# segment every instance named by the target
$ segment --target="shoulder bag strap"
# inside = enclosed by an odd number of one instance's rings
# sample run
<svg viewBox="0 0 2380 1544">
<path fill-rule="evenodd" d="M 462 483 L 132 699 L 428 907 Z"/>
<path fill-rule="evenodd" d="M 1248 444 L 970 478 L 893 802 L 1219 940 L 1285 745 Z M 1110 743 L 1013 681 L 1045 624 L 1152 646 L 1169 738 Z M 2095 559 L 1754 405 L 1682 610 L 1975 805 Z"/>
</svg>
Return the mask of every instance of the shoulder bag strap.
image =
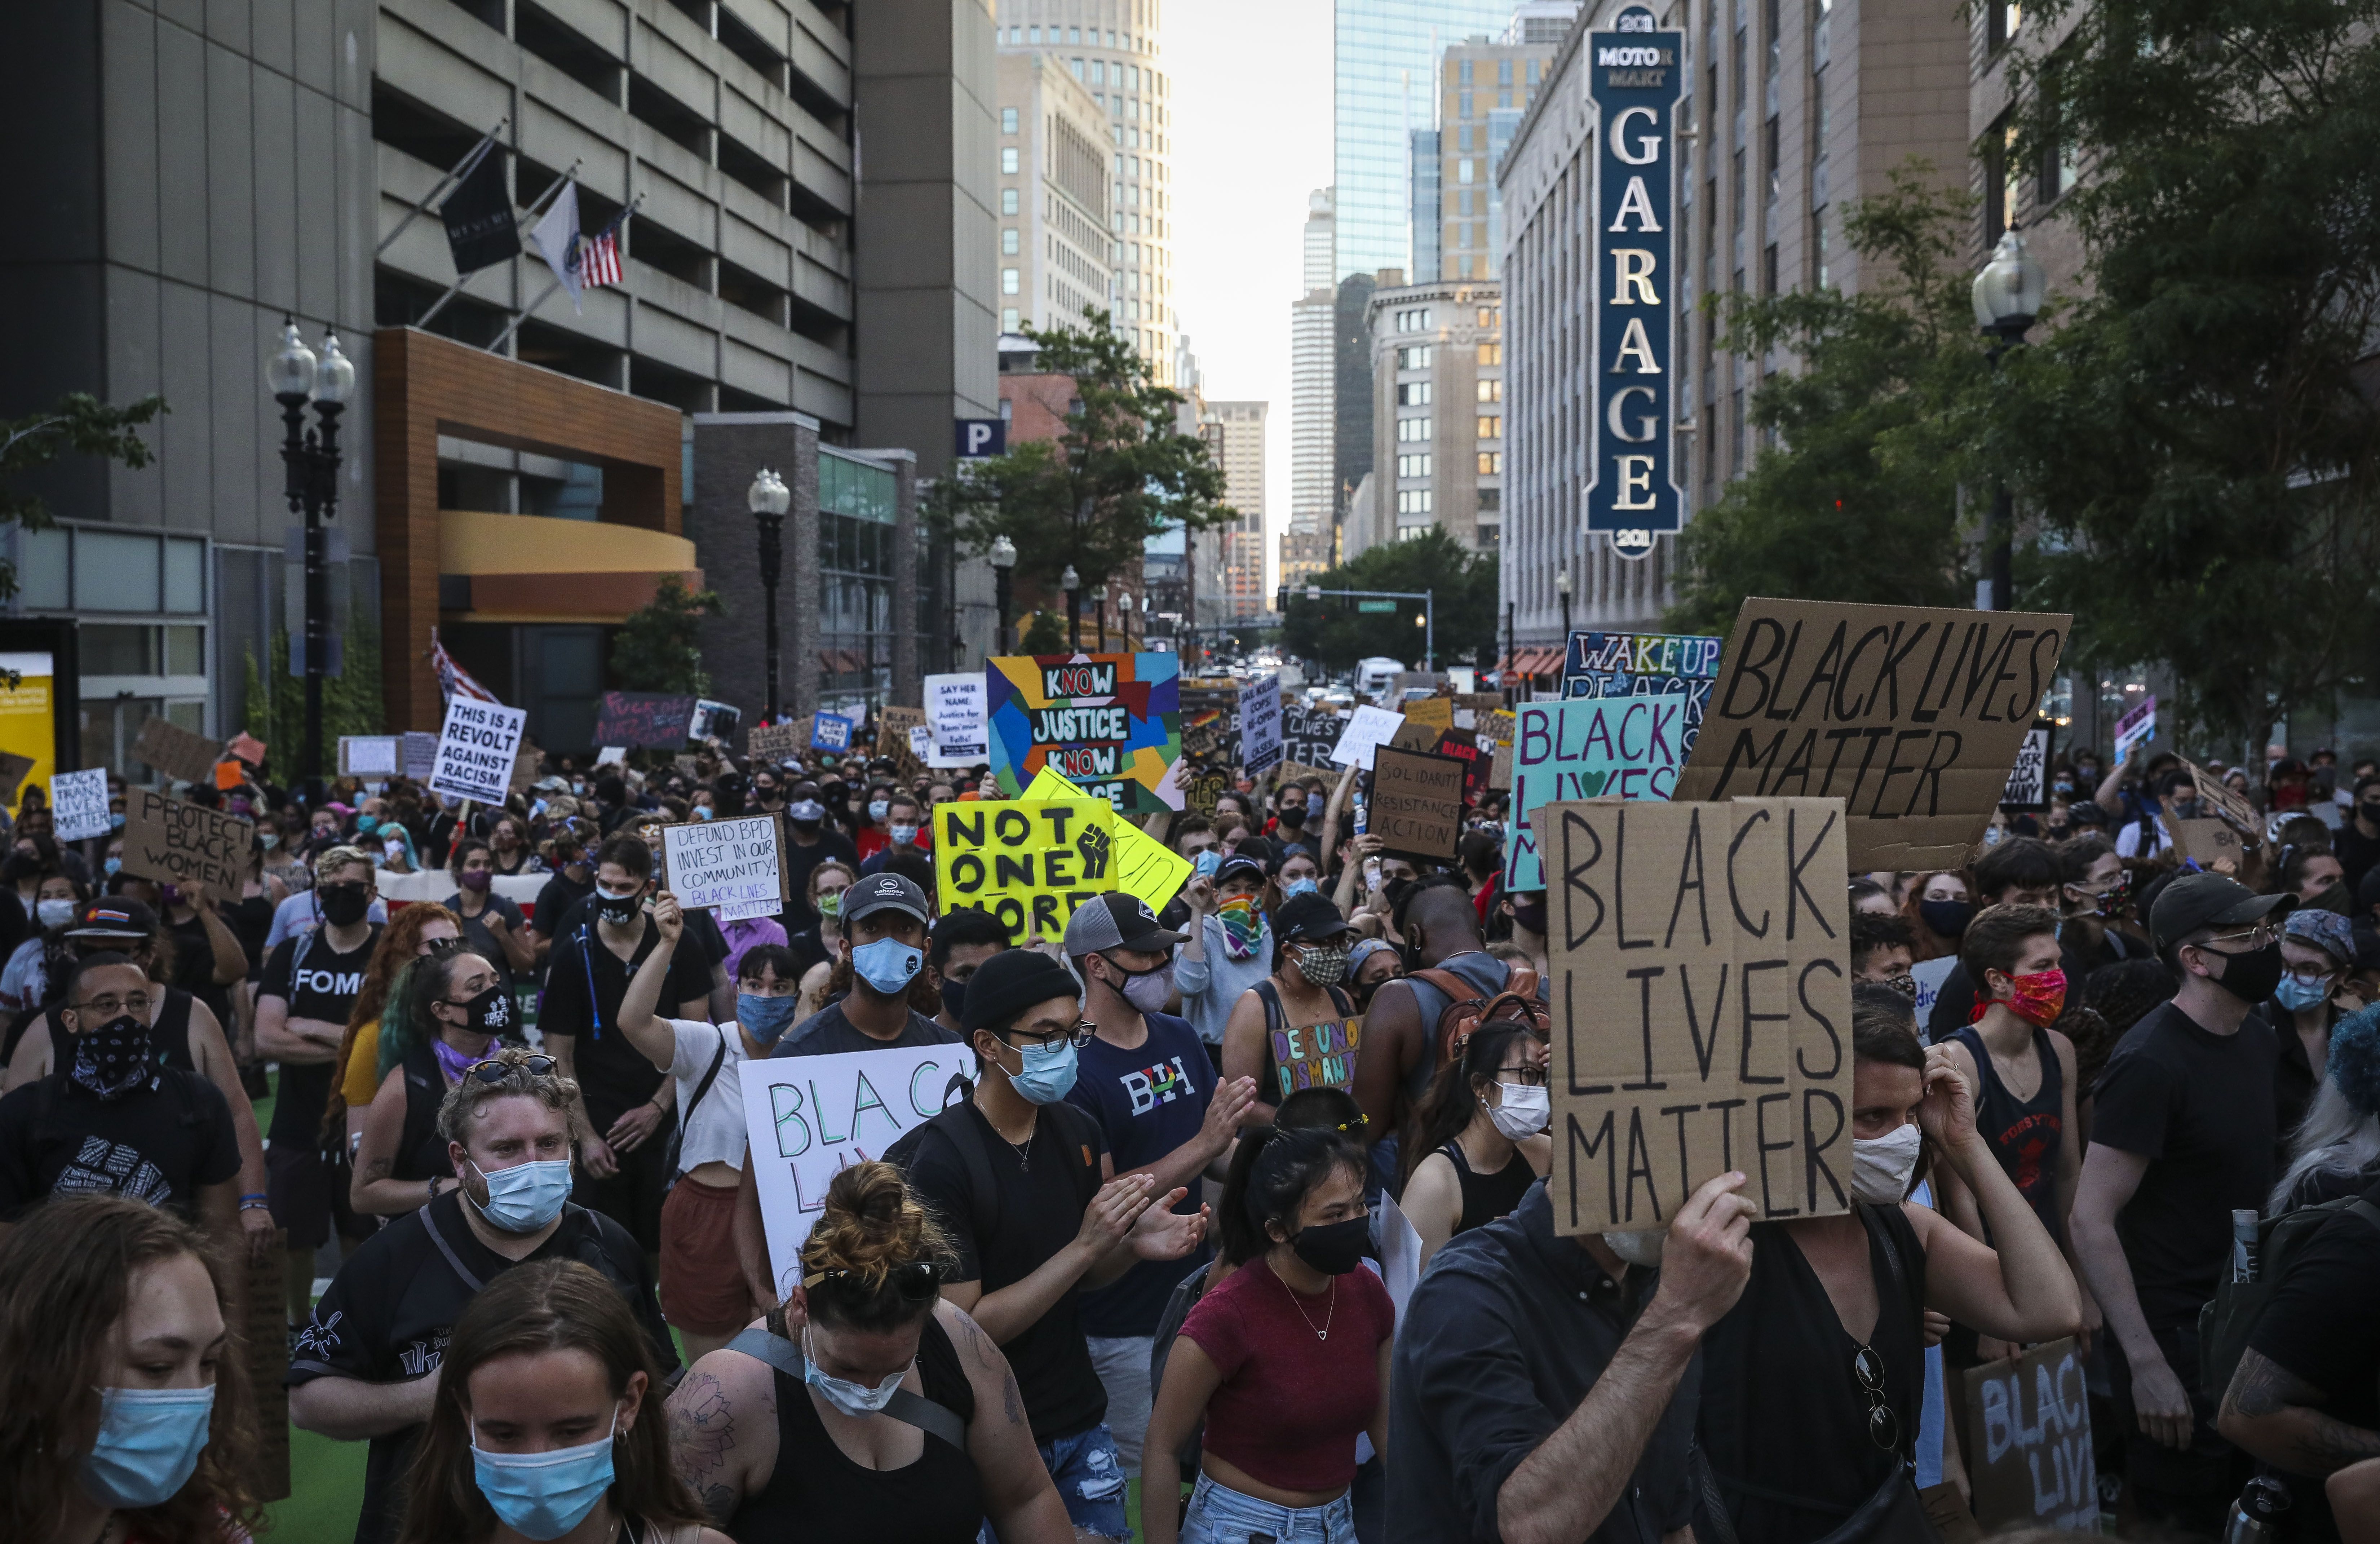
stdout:
<svg viewBox="0 0 2380 1544">
<path fill-rule="evenodd" d="M 720 1043 L 706 1072 L 698 1082 L 691 1098 L 680 1112 L 679 1134 L 682 1140 L 692 1113 L 710 1090 L 722 1068 L 728 1047 L 727 1031 L 722 1027 L 718 1027 Z"/>
<path fill-rule="evenodd" d="M 903 1389 L 895 1392 L 881 1413 L 940 1439 L 963 1453 L 966 1451 L 965 1423 L 956 1411 Z M 808 1365 L 795 1343 L 763 1330 L 747 1328 L 728 1342 L 725 1348 L 759 1359 L 798 1382 L 805 1380 Z"/>
</svg>

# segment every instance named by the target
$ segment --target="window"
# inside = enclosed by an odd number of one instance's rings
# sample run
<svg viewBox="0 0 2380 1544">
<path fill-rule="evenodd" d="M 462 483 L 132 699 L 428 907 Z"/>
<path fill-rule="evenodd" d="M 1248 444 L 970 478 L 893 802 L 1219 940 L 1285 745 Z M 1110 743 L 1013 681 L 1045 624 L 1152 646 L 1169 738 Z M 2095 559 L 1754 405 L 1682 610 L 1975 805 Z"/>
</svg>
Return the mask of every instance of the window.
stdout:
<svg viewBox="0 0 2380 1544">
<path fill-rule="evenodd" d="M 1398 456 L 1397 459 L 1397 476 L 1401 479 L 1425 479 L 1431 476 L 1432 456 L 1427 453 Z"/>
<path fill-rule="evenodd" d="M 1014 106 L 1002 108 L 1002 129 L 1004 134 L 1016 134 L 1019 130 L 1019 110 Z"/>
<path fill-rule="evenodd" d="M 1500 366 L 1503 363 L 1501 343 L 1495 341 L 1486 341 L 1476 345 L 1476 365 L 1484 367 Z"/>
<path fill-rule="evenodd" d="M 1415 370 L 1430 368 L 1432 357 L 1431 345 L 1403 346 L 1397 349 L 1397 367 L 1401 370 Z"/>
<path fill-rule="evenodd" d="M 1433 512 L 1433 491 L 1423 489 L 1400 491 L 1397 494 L 1397 511 L 1400 516 L 1414 515 L 1427 517 Z"/>
<path fill-rule="evenodd" d="M 1475 163 L 1472 158 L 1463 158 L 1458 161 L 1458 181 L 1462 184 L 1468 185 L 1474 182 L 1474 170 Z"/>
<path fill-rule="evenodd" d="M 1017 255 L 1020 248 L 1019 234 L 1015 227 L 1005 227 L 1002 233 L 1002 254 L 1011 256 Z"/>
<path fill-rule="evenodd" d="M 1987 249 L 1999 236 L 2011 226 L 2017 200 L 2017 186 L 2009 149 L 2015 134 L 2014 123 L 2005 119 L 1985 135 L 1983 199 L 1984 241 Z"/>
<path fill-rule="evenodd" d="M 1458 71 L 1459 82 L 1464 86 L 1473 83 L 1475 64 L 1472 59 L 1465 58 L 1459 61 Z"/>
<path fill-rule="evenodd" d="M 1525 79 L 1528 86 L 1535 87 L 1539 81 L 1541 61 L 1532 58 L 1526 63 Z"/>
<path fill-rule="evenodd" d="M 1017 307 L 1003 308 L 1002 326 L 1004 332 L 1013 333 L 1017 332 L 1020 322 L 1020 313 Z M 1002 399 L 1002 419 L 1008 418 L 1011 410 L 1009 401 Z"/>
<path fill-rule="evenodd" d="M 1015 295 L 1020 293 L 1020 271 L 1013 266 L 1002 269 L 1002 293 L 1008 295 Z"/>
<path fill-rule="evenodd" d="M 1501 416 L 1482 416 L 1476 419 L 1475 437 L 1484 440 L 1493 440 L 1501 438 Z"/>
<path fill-rule="evenodd" d="M 2022 5 L 2014 3 L 1986 3 L 1983 7 L 1985 14 L 1989 47 L 1997 51 L 2012 40 L 2022 27 Z"/>
<path fill-rule="evenodd" d="M 1078 81 L 1084 79 L 1085 69 L 1085 61 L 1079 57 L 1070 60 L 1070 71 Z"/>
<path fill-rule="evenodd" d="M 1468 120 L 1474 116 L 1473 92 L 1465 89 L 1459 93 L 1459 117 Z"/>
<path fill-rule="evenodd" d="M 1493 307 L 1480 307 L 1476 311 L 1477 325 L 1484 327 L 1496 327 L 1500 325 L 1500 308 Z"/>
<path fill-rule="evenodd" d="M 1502 455 L 1501 451 L 1481 451 L 1476 454 L 1476 473 L 1481 476 L 1500 476 Z"/>
<path fill-rule="evenodd" d="M 1427 331 L 1431 327 L 1431 311 L 1427 309 L 1399 310 L 1396 314 L 1395 330 L 1402 333 Z"/>
<path fill-rule="evenodd" d="M 1817 287 L 1823 289 L 1831 287 L 1830 258 L 1825 211 L 1821 210 L 1812 216 L 1814 229 L 1813 243 L 1815 260 L 1815 283 Z"/>
<path fill-rule="evenodd" d="M 2074 187 L 2080 176 L 2074 150 L 2053 118 L 2046 141 L 2041 147 L 2035 203 L 2044 206 L 2053 203 Z M 2044 94 L 2054 105 L 2058 96 L 2058 65 L 2053 61 L 2043 80 Z"/>
<path fill-rule="evenodd" d="M 1428 416 L 1402 418 L 1397 420 L 1396 438 L 1401 443 L 1427 442 L 1430 440 L 1432 419 Z"/>
<path fill-rule="evenodd" d="M 1003 215 L 1014 216 L 1019 213 L 1019 191 L 1015 188 L 1011 188 L 1001 190 L 1001 212 Z"/>
<path fill-rule="evenodd" d="M 1774 296 L 1779 290 L 1779 249 L 1777 244 L 1772 242 L 1764 248 L 1763 261 L 1762 294 Z"/>
<path fill-rule="evenodd" d="M 1081 30 L 1077 28 L 1069 28 L 1069 44 L 1079 44 L 1081 41 Z M 1096 43 L 1096 33 L 1093 41 Z"/>
<path fill-rule="evenodd" d="M 1481 380 L 1476 383 L 1476 400 L 1483 403 L 1500 403 L 1502 399 L 1502 382 L 1499 380 Z"/>
<path fill-rule="evenodd" d="M 1027 41 L 1034 45 L 1038 45 L 1042 41 L 1042 29 L 1037 25 L 1029 28 L 1027 33 Z"/>
<path fill-rule="evenodd" d="M 1106 85 L 1106 71 L 1104 63 L 1094 59 L 1089 66 L 1091 85 L 1098 86 Z"/>
<path fill-rule="evenodd" d="M 1001 153 L 1001 168 L 1003 175 L 1014 176 L 1020 172 L 1020 154 L 1019 148 L 1014 146 L 1002 147 Z"/>
<path fill-rule="evenodd" d="M 1397 389 L 1397 405 L 1402 406 L 1427 406 L 1432 401 L 1431 383 L 1426 381 L 1401 384 Z"/>
<path fill-rule="evenodd" d="M 1513 82 L 1512 62 L 1509 57 L 1499 60 L 1499 73 L 1498 78 L 1500 86 L 1510 87 Z"/>
</svg>

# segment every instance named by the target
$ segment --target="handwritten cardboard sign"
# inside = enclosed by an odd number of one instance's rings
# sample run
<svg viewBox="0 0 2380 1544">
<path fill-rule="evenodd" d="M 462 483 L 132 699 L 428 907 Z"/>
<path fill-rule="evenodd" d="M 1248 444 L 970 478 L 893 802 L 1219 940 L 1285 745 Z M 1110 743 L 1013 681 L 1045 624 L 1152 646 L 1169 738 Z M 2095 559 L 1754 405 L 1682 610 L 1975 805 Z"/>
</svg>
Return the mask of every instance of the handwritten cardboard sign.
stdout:
<svg viewBox="0 0 2380 1544">
<path fill-rule="evenodd" d="M 905 785 L 923 772 L 923 764 L 912 750 L 912 731 L 928 729 L 926 716 L 922 709 L 888 705 L 878 709 L 878 755 L 891 758 L 894 763 L 893 778 Z"/>
<path fill-rule="evenodd" d="M 33 759 L 16 752 L 0 751 L 0 804 L 12 804 L 16 801 L 18 786 L 37 764 Z"/>
<path fill-rule="evenodd" d="M 222 754 L 220 742 L 194 734 L 158 715 L 144 720 L 132 748 L 133 758 L 172 779 L 195 784 L 211 784 L 214 766 Z"/>
<path fill-rule="evenodd" d="M 1464 780 L 1470 764 L 1461 759 L 1406 751 L 1384 745 L 1375 749 L 1371 788 L 1367 807 L 1367 831 L 1383 838 L 1385 853 L 1427 862 L 1451 861 L 1461 834 Z"/>
<path fill-rule="evenodd" d="M 641 692 L 612 691 L 601 697 L 593 742 L 599 745 L 674 749 L 686 744 L 698 699 L 690 695 Z"/>
<path fill-rule="evenodd" d="M 1231 789 L 1229 773 L 1220 770 L 1209 770 L 1187 775 L 1182 779 L 1186 809 L 1209 818 L 1214 816 L 1221 796 Z"/>
<path fill-rule="evenodd" d="M 756 763 L 777 766 L 798 759 L 805 747 L 801 726 L 782 723 L 756 726 L 747 733 L 747 756 Z"/>
<path fill-rule="evenodd" d="M 1554 1161 L 1550 1179 L 1557 1233 L 1665 1227 L 1699 1184 L 1739 1169 L 1761 1221 L 1845 1212 L 1852 1175 L 1850 967 L 1844 807 L 1840 799 L 1743 799 L 1711 805 L 1616 800 L 1546 804 L 1535 818 L 1549 884 Z"/>
<path fill-rule="evenodd" d="M 1524 704 L 1519 708 L 1511 773 L 1513 797 L 1507 826 L 1504 885 L 1509 891 L 1534 891 L 1546 889 L 1531 816 L 1547 803 L 1607 797 L 1661 799 L 1669 798 L 1687 753 L 1683 735 L 1686 698 L 1675 694 Z"/>
<path fill-rule="evenodd" d="M 788 889 L 781 857 L 783 834 L 777 816 L 771 814 L 664 826 L 662 832 L 662 882 L 686 909 L 716 909 L 722 921 L 775 915 L 784 907 Z"/>
<path fill-rule="evenodd" d="M 1241 765 L 1250 775 L 1273 766 L 1284 759 L 1283 719 L 1280 678 L 1277 674 L 1247 684 L 1238 694 Z"/>
<path fill-rule="evenodd" d="M 49 785 L 55 839 L 67 842 L 109 835 L 112 826 L 106 769 L 97 769 L 53 773 Z"/>
<path fill-rule="evenodd" d="M 1864 605 L 1754 598 L 1744 601 L 1728 643 L 1699 735 L 1672 797 L 1680 801 L 1811 796 L 1842 798 L 1847 808 L 1849 865 L 1855 869 L 1931 870 L 1965 864 L 1995 812 L 2020 746 L 2053 678 L 2072 619 L 2064 614 Z"/>
<path fill-rule="evenodd" d="M 943 1108 L 946 1098 L 965 1097 L 952 1088 L 953 1077 L 973 1075 L 974 1053 L 956 1043 L 746 1062 L 740 1078 L 757 1186 L 773 1278 L 781 1295 L 800 1280 L 799 1254 L 824 1207 L 826 1192 L 835 1173 L 854 1162 L 881 1158 L 893 1142 Z"/>
<path fill-rule="evenodd" d="M 2096 1532 L 2100 1513 L 2083 1361 L 2071 1337 L 2045 1343 L 2016 1358 L 1992 1362 L 1966 1371 L 1967 1457 L 1975 1521 L 1986 1533 L 2008 1527 L 2036 1527 Z"/>
<path fill-rule="evenodd" d="M 1357 707 L 1343 727 L 1339 738 L 1329 753 L 1330 761 L 1341 766 L 1353 764 L 1366 771 L 1372 771 L 1374 748 L 1390 742 L 1406 723 L 1402 715 L 1384 709 L 1365 705 Z"/>
<path fill-rule="evenodd" d="M 1102 801 L 1021 799 L 994 803 L 952 801 L 937 807 L 934 857 L 941 914 L 963 908 L 984 911 L 1000 920 L 1015 943 L 1036 937 L 1059 940 L 1077 906 L 1114 888 L 1112 812 Z"/>
<path fill-rule="evenodd" d="M 2182 763 L 2192 775 L 2198 798 L 2215 811 L 2217 816 L 2252 842 L 2262 840 L 2264 822 L 2254 807 L 2247 798 L 2223 783 L 2216 774 L 2184 758 Z"/>
<path fill-rule="evenodd" d="M 237 895 L 253 844 L 254 827 L 251 821 L 136 785 L 127 789 L 127 821 L 123 859 L 125 872 L 164 882 L 203 881 L 218 894 Z"/>
<path fill-rule="evenodd" d="M 2174 844 L 2182 857 L 2196 861 L 2202 868 L 2214 869 L 2219 860 L 2228 858 L 2234 866 L 2229 871 L 2236 874 L 2246 855 L 2240 834 L 2228 821 L 2217 819 L 2179 821 L 2171 822 Z"/>
<path fill-rule="evenodd" d="M 449 700 L 437 748 L 435 765 L 429 779 L 430 789 L 443 796 L 501 806 L 508 795 L 523 736 L 526 711 L 458 695 Z"/>
</svg>

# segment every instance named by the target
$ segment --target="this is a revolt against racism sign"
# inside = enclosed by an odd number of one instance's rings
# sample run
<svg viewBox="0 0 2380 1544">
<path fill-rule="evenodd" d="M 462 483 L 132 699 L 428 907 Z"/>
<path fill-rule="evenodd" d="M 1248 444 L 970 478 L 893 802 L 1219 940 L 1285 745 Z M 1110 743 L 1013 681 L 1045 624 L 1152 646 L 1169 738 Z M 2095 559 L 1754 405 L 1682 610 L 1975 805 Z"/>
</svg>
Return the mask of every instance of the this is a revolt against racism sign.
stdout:
<svg viewBox="0 0 2380 1544">
<path fill-rule="evenodd" d="M 1853 869 L 1927 870 L 1966 863 L 1997 809 L 2020 747 L 2054 677 L 2071 618 L 2064 614 L 1862 605 L 1751 598 L 1742 602 L 1696 743 L 1672 796 L 1679 801 L 1812 796 L 1841 798 L 1848 813 L 1849 865 Z"/>
<path fill-rule="evenodd" d="M 527 711 L 457 695 L 449 701 L 429 784 L 431 790 L 444 796 L 502 805 L 507 797 L 521 740 Z"/>
<path fill-rule="evenodd" d="M 1742 1171 L 1759 1220 L 1844 1212 L 1852 1176 L 1850 979 L 1844 809 L 1840 799 L 1784 798 L 1689 805 L 1615 800 L 1547 804 L 1535 816 L 1548 888 L 1553 1120 L 1552 1201 L 1559 1234 L 1664 1227 L 1697 1185 L 1731 1170 Z"/>
</svg>

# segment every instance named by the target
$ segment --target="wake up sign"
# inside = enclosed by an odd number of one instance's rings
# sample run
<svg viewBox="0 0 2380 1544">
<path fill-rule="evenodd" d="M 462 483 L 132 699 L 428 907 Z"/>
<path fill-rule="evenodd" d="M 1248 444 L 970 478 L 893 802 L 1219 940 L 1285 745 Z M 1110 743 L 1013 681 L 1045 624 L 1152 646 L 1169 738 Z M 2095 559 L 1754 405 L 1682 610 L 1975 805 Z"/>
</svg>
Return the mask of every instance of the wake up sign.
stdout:
<svg viewBox="0 0 2380 1544">
<path fill-rule="evenodd" d="M 1653 14 L 1633 6 L 1616 18 L 1616 30 L 1589 33 L 1588 92 L 1599 117 L 1593 340 L 1595 449 L 1587 494 L 1586 529 L 1609 534 L 1615 553 L 1633 560 L 1650 555 L 1658 537 L 1682 529 L 1682 494 L 1673 479 L 1673 338 L 1675 310 L 1674 113 L 1683 87 L 1682 32 L 1656 30 Z"/>
</svg>

